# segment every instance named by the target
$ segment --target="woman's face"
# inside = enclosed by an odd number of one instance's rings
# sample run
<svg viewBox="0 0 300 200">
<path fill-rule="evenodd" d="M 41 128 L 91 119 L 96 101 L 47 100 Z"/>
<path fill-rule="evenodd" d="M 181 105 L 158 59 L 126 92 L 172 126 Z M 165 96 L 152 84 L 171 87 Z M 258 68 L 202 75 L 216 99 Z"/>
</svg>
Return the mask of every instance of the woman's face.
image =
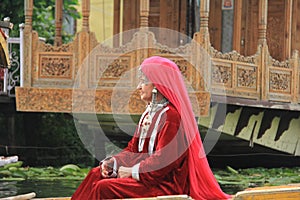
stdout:
<svg viewBox="0 0 300 200">
<path fill-rule="evenodd" d="M 142 100 L 148 103 L 151 102 L 152 98 L 152 91 L 154 87 L 153 83 L 150 82 L 146 80 L 146 78 L 142 76 L 140 79 L 139 83 L 137 87 L 140 91 L 140 95 Z"/>
</svg>

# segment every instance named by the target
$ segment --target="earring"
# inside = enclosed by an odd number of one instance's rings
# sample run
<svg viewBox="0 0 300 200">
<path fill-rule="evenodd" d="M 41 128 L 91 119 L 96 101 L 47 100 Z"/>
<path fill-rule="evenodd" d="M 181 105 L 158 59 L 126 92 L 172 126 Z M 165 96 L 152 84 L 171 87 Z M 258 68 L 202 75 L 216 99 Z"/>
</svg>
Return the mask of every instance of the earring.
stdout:
<svg viewBox="0 0 300 200">
<path fill-rule="evenodd" d="M 155 104 L 156 102 L 157 94 L 157 90 L 155 86 L 152 91 L 152 103 Z"/>
</svg>

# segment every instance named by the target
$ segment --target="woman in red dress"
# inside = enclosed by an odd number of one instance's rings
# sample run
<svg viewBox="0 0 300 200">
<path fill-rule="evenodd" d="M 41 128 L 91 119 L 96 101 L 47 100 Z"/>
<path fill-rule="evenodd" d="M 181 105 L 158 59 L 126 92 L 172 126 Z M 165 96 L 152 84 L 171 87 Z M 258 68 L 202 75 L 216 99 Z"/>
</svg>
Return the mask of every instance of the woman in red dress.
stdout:
<svg viewBox="0 0 300 200">
<path fill-rule="evenodd" d="M 168 59 L 157 56 L 154 56 L 144 60 L 140 68 L 140 82 L 138 86 L 140 93 L 141 99 L 147 103 L 147 107 L 145 111 L 142 115 L 133 137 L 124 150 L 115 156 L 104 159 L 98 167 L 92 169 L 73 195 L 72 200 L 83 200 L 125 198 L 152 197 L 166 195 L 174 195 L 185 194 L 190 196 L 195 199 L 230 199 L 230 196 L 224 193 L 220 188 L 208 164 L 199 133 L 198 128 L 185 85 L 180 72 L 176 64 Z"/>
</svg>

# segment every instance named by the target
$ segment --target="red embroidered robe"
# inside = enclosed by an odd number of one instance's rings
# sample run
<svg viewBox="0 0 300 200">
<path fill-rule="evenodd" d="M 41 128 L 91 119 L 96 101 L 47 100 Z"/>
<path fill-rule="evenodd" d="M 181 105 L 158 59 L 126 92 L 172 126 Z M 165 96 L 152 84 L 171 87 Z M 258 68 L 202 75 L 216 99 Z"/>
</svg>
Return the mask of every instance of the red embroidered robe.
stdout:
<svg viewBox="0 0 300 200">
<path fill-rule="evenodd" d="M 72 200 L 78 199 L 83 200 L 123 198 L 129 198 L 148 197 L 164 195 L 188 194 L 189 190 L 188 171 L 188 154 L 186 142 L 182 129 L 180 125 L 181 121 L 181 117 L 174 107 L 170 104 L 158 110 L 154 115 L 151 123 L 146 133 L 146 137 L 141 136 L 143 122 L 145 122 L 146 117 L 149 117 L 149 112 L 145 112 L 142 116 L 134 136 L 125 149 L 114 157 L 118 166 L 133 167 L 137 170 L 137 174 L 132 178 L 111 178 L 105 179 L 101 178 L 101 174 L 100 167 L 93 168 L 72 196 Z"/>
</svg>

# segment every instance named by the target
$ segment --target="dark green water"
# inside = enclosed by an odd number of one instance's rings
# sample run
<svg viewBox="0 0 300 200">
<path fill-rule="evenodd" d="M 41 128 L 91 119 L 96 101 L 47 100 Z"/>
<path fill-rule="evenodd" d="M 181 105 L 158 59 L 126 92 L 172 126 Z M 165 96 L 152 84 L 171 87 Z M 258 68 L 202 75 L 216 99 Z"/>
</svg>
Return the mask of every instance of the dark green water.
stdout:
<svg viewBox="0 0 300 200">
<path fill-rule="evenodd" d="M 37 180 L 26 180 L 22 181 L 1 181 L 0 184 L 0 198 L 3 197 L 13 196 L 23 194 L 29 193 L 33 192 L 36 193 L 36 197 L 42 198 L 49 197 L 67 197 L 71 196 L 76 189 L 80 183 L 82 181 L 68 180 L 57 180 L 53 181 Z"/>
<path fill-rule="evenodd" d="M 55 197 L 70 197 L 76 189 L 80 183 L 82 181 L 66 180 L 57 180 L 53 181 L 37 180 L 26 180 L 24 181 L 1 181 L 0 184 L 0 198 L 17 195 L 30 193 L 32 192 L 36 193 L 36 197 L 40 198 Z M 239 187 L 232 187 L 230 186 L 226 187 L 226 186 L 222 188 L 226 192 L 230 194 L 233 194 L 239 191 Z"/>
<path fill-rule="evenodd" d="M 0 179 L 0 198 L 5 197 L 12 196 L 34 192 L 38 198 L 55 197 L 70 197 L 74 192 L 84 178 L 89 169 L 80 169 L 85 173 L 80 173 L 81 176 L 76 178 L 73 173 L 64 177 L 60 176 L 62 172 L 56 169 L 47 167 L 49 168 L 33 169 L 35 168 L 27 169 L 27 175 L 34 171 L 42 172 L 29 177 L 28 179 L 18 180 L 18 178 L 11 177 L 9 181 L 4 179 Z M 269 168 L 271 169 L 262 168 L 234 169 L 228 166 L 226 169 L 219 169 L 213 171 L 223 191 L 229 194 L 234 194 L 247 188 L 254 187 L 278 185 L 282 185 L 300 183 L 300 167 L 288 168 Z M 43 178 L 43 174 L 48 176 Z M 25 169 L 21 169 L 26 173 Z"/>
</svg>

